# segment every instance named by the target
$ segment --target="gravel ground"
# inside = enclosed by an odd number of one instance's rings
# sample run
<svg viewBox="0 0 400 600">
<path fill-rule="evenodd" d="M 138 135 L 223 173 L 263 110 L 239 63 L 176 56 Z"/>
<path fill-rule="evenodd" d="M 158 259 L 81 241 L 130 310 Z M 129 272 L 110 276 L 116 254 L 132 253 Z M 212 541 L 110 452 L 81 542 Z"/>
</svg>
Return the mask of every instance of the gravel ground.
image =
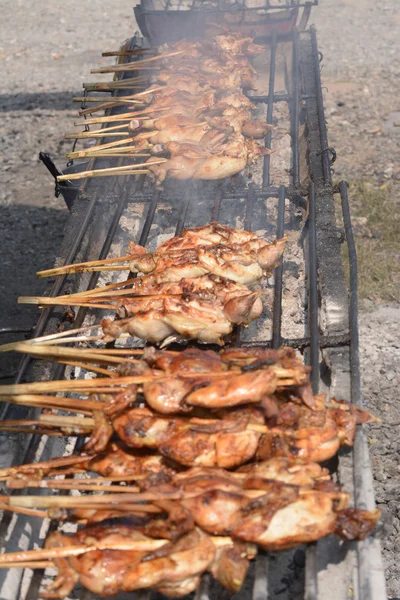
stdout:
<svg viewBox="0 0 400 600">
<path fill-rule="evenodd" d="M 2 115 L 0 209 L 0 239 L 4 240 L 0 270 L 1 281 L 8 283 L 0 288 L 1 326 L 32 326 L 37 311 L 15 305 L 16 297 L 22 293 L 42 293 L 44 282 L 37 282 L 32 273 L 51 264 L 59 246 L 68 214 L 61 199 L 54 199 L 52 180 L 37 158 L 39 150 L 49 151 L 60 166 L 64 164 L 63 155 L 71 146 L 62 139 L 65 131 L 71 130 L 76 113 L 71 101 L 72 95 L 79 93 L 81 82 L 87 79 L 91 68 L 102 64 L 101 50 L 116 48 L 137 29 L 132 14 L 133 0 L 105 1 L 57 0 L 44 4 L 36 0 L 0 1 L 1 18 L 0 69 L 2 81 L 0 108 Z M 320 6 L 313 11 L 312 21 L 317 25 L 319 45 L 324 55 L 322 78 L 326 87 L 325 102 L 330 144 L 337 149 L 336 177 L 349 180 L 367 178 L 376 186 L 386 185 L 398 203 L 400 183 L 400 56 L 398 31 L 400 14 L 397 0 L 320 0 Z M 360 317 L 364 400 L 382 418 L 383 426 L 371 428 L 370 439 L 378 503 L 384 514 L 383 544 L 388 580 L 388 591 L 393 600 L 400 597 L 400 565 L 395 555 L 400 551 L 398 495 L 400 472 L 397 459 L 400 448 L 395 426 L 400 424 L 398 401 L 400 342 L 399 338 L 400 306 L 368 303 L 364 305 Z M 12 366 L 7 361 L 0 375 L 7 374 Z"/>
</svg>

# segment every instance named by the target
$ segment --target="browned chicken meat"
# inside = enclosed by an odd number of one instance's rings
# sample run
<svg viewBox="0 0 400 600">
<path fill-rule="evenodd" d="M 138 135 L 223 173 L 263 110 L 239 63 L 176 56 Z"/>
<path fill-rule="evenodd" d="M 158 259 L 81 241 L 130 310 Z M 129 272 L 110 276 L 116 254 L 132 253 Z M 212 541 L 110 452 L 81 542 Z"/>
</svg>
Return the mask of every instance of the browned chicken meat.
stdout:
<svg viewBox="0 0 400 600">
<path fill-rule="evenodd" d="M 210 273 L 247 285 L 254 284 L 267 272 L 274 268 L 284 251 L 286 239 L 282 238 L 273 243 L 269 243 L 250 232 L 212 223 L 209 226 L 186 230 L 179 236 L 174 237 L 160 245 L 155 253 L 147 254 L 142 246 L 131 244 L 130 249 L 132 256 L 130 267 L 132 271 L 139 271 L 153 274 L 157 281 L 178 281 L 183 277 L 198 277 L 205 274 Z"/>
<path fill-rule="evenodd" d="M 165 340 L 165 344 L 178 339 L 182 340 L 195 339 L 203 343 L 224 344 L 224 337 L 232 333 L 234 325 L 245 325 L 258 318 L 262 311 L 262 304 L 258 292 L 250 292 L 246 287 L 246 292 L 232 297 L 224 303 L 218 296 L 210 292 L 202 294 L 193 294 L 185 296 L 163 295 L 157 296 L 150 299 L 139 299 L 125 302 L 121 301 L 117 309 L 117 314 L 125 317 L 115 321 L 104 319 L 101 324 L 103 329 L 105 341 L 111 341 L 116 339 L 124 333 L 155 343 L 161 342 Z"/>
<path fill-rule="evenodd" d="M 286 456 L 298 461 L 311 461 L 322 462 L 334 456 L 342 445 L 352 446 L 356 431 L 357 424 L 377 421 L 370 413 L 344 401 L 339 402 L 335 400 L 326 402 L 324 394 L 315 397 L 315 407 L 312 411 L 306 406 L 294 401 L 287 402 L 284 396 L 265 399 L 263 403 L 268 425 L 273 428 L 278 427 L 280 431 L 280 435 L 273 435 L 262 436 L 258 450 L 258 458 L 265 459 L 274 456 Z"/>
<path fill-rule="evenodd" d="M 69 594 L 78 582 L 94 593 L 102 595 L 114 595 L 118 593 L 151 588 L 168 595 L 181 596 L 194 590 L 199 583 L 201 574 L 208 570 L 231 591 L 239 590 L 247 572 L 248 559 L 255 556 L 254 543 L 268 550 L 280 550 L 294 547 L 334 533 L 345 539 L 363 539 L 374 529 L 381 511 L 364 511 L 347 508 L 348 495 L 341 492 L 312 489 L 305 490 L 293 485 L 263 480 L 256 489 L 228 491 L 229 483 L 219 482 L 219 487 L 206 491 L 199 480 L 186 487 L 186 494 L 178 504 L 160 500 L 161 510 L 173 513 L 164 523 L 157 515 L 154 522 L 147 518 L 117 518 L 81 529 L 73 536 L 68 537 L 58 532 L 51 534 L 45 543 L 47 548 L 83 547 L 84 552 L 73 556 L 53 558 L 59 574 L 56 579 L 47 589 L 43 597 L 62 598 Z M 195 522 L 200 521 L 205 529 L 229 531 L 231 537 L 217 538 L 207 535 L 201 528 L 194 528 L 189 516 L 192 510 Z M 177 538 L 154 539 L 158 533 L 168 532 L 168 527 L 175 522 L 183 522 Z M 240 558 L 237 573 L 233 562 Z M 252 499 L 250 492 L 256 492 Z M 192 495 L 195 489 L 198 495 Z"/>
<path fill-rule="evenodd" d="M 211 567 L 216 558 L 216 548 L 210 537 L 198 529 L 194 529 L 175 542 L 167 545 L 158 551 L 139 551 L 123 549 L 125 543 L 152 541 L 133 526 L 122 522 L 112 526 L 99 525 L 80 530 L 73 536 L 68 537 L 58 532 L 51 534 L 46 541 L 46 548 L 60 548 L 73 545 L 87 545 L 92 548 L 109 546 L 110 550 L 94 549 L 75 557 L 54 559 L 59 573 L 56 580 L 46 590 L 41 597 L 54 598 L 63 598 L 69 594 L 78 582 L 93 593 L 103 596 L 113 596 L 119 592 L 131 592 L 136 590 L 152 588 L 172 596 L 182 596 L 192 591 L 198 586 L 201 574 Z M 118 544 L 122 550 L 112 550 Z"/>
<path fill-rule="evenodd" d="M 169 160 L 163 164 L 151 164 L 159 159 L 148 159 L 147 165 L 157 182 L 161 183 L 168 177 L 184 180 L 189 179 L 210 180 L 224 178 L 236 174 L 265 154 L 271 152 L 262 144 L 258 145 L 254 140 L 263 138 L 271 128 L 269 124 L 254 119 L 252 111 L 255 107 L 242 91 L 248 89 L 256 89 L 256 72 L 248 57 L 258 55 L 265 48 L 252 44 L 251 38 L 233 34 L 222 34 L 201 45 L 196 42 L 182 41 L 171 47 L 173 53 L 176 48 L 185 48 L 159 62 L 162 66 L 142 100 L 148 105 L 145 119 L 133 119 L 129 126 L 130 133 L 134 132 L 137 144 L 152 151 L 156 155 L 161 153 L 169 155 Z M 172 152 L 169 144 L 177 144 Z M 193 146 L 187 154 L 187 145 Z M 251 144 L 247 144 L 246 138 L 250 138 Z M 193 145 L 198 147 L 194 154 Z M 137 133 L 142 128 L 147 131 Z"/>
</svg>

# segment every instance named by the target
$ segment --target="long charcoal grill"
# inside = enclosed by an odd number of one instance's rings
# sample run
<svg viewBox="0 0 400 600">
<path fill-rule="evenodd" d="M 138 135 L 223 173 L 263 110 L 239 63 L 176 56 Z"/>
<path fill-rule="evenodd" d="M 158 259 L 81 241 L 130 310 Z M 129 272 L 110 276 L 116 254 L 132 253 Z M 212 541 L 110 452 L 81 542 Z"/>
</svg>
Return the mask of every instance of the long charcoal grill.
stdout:
<svg viewBox="0 0 400 600">
<path fill-rule="evenodd" d="M 290 335 L 291 314 L 286 302 L 287 282 L 294 272 L 301 273 L 301 266 L 286 257 L 265 286 L 272 298 L 272 310 L 246 330 L 240 329 L 228 343 L 274 347 L 285 344 L 299 349 L 312 369 L 313 392 L 326 391 L 331 395 L 361 403 L 357 319 L 357 265 L 345 182 L 332 187 L 331 168 L 334 151 L 328 146 L 320 77 L 320 61 L 315 30 L 281 34 L 275 32 L 263 42 L 269 47 L 269 63 L 264 69 L 268 84 L 267 93 L 253 98 L 256 103 L 264 106 L 267 122 L 272 123 L 278 106 L 282 103 L 289 107 L 290 168 L 285 181 L 275 181 L 272 175 L 275 155 L 265 156 L 261 179 L 240 176 L 217 182 L 168 182 L 162 190 L 150 185 L 146 178 L 113 178 L 86 180 L 78 190 L 68 187 L 62 191 L 70 199 L 78 192 L 58 264 L 120 255 L 130 238 L 153 249 L 162 234 L 179 234 L 184 227 L 201 226 L 213 220 L 265 234 L 270 239 L 288 234 L 302 250 L 302 261 L 305 268 L 305 295 L 299 327 Z M 379 540 L 373 536 L 359 544 L 341 542 L 331 537 L 297 550 L 274 554 L 260 553 L 250 571 L 243 590 L 234 598 L 260 600 L 274 599 L 315 600 L 384 600 L 386 595 Z M 336 476 L 352 494 L 356 507 L 372 509 L 374 505 L 372 479 L 364 433 L 360 427 L 352 452 L 341 452 L 331 466 Z M 14 435 L 1 438 L 1 445 L 7 445 L 6 466 L 42 460 L 79 450 L 83 440 Z M 48 531 L 36 519 L 4 513 L 0 525 L 0 538 L 6 551 L 31 548 L 59 525 L 50 521 Z M 1 598 L 37 600 L 43 571 L 0 571 Z M 28 378 L 54 379 L 81 375 L 66 367 L 33 362 L 24 357 L 15 381 L 20 382 Z M 96 287 L 101 277 L 105 283 L 111 278 L 95 273 L 71 277 L 57 277 L 49 291 L 50 296 Z M 65 310 L 46 307 L 41 313 L 33 336 L 69 326 Z M 195 596 L 196 600 L 217 600 L 228 595 L 206 574 Z M 5 404 L 0 418 L 22 418 L 38 414 L 26 408 Z M 345 239 L 349 251 L 350 279 L 348 296 L 340 256 L 340 246 Z M 286 89 L 283 94 L 276 86 L 277 60 L 283 47 L 285 59 L 283 67 Z M 100 311 L 77 310 L 74 328 L 93 321 Z M 337 228 L 334 209 L 334 194 L 340 195 L 344 230 Z M 160 598 L 159 594 L 144 592 L 128 595 L 139 599 Z M 96 168 L 115 166 L 106 159 L 95 159 Z M 266 147 L 274 148 L 274 131 L 265 138 Z M 94 597 L 84 589 L 77 596 L 87 600 Z M 143 42 L 132 38 L 130 49 Z M 84 167 L 70 164 L 70 170 Z"/>
</svg>

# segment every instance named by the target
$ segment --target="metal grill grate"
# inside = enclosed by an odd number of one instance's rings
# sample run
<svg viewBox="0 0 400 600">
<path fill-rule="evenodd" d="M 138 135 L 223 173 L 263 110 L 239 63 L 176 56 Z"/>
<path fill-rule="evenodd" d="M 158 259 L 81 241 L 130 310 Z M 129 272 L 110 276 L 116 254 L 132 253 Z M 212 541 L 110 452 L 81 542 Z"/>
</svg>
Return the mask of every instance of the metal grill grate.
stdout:
<svg viewBox="0 0 400 600">
<path fill-rule="evenodd" d="M 263 230 L 268 237 L 280 237 L 285 232 L 296 233 L 303 252 L 302 261 L 306 269 L 307 300 L 304 306 L 304 335 L 283 336 L 282 329 L 285 324 L 285 282 L 291 265 L 285 262 L 275 270 L 274 277 L 266 284 L 272 295 L 272 311 L 247 330 L 239 330 L 232 340 L 233 344 L 273 346 L 288 345 L 299 348 L 312 368 L 312 383 L 315 392 L 322 389 L 360 402 L 357 326 L 356 260 L 345 183 L 340 184 L 340 190 L 332 189 L 330 165 L 333 153 L 328 144 L 324 118 L 316 36 L 313 30 L 299 35 L 296 31 L 283 40 L 276 33 L 269 39 L 270 59 L 267 72 L 268 92 L 252 99 L 260 105 L 266 105 L 266 119 L 272 124 L 277 103 L 286 103 L 290 110 L 291 170 L 285 185 L 277 185 L 270 173 L 275 155 L 265 157 L 259 186 L 241 176 L 218 182 L 169 182 L 162 191 L 150 186 L 144 177 L 133 183 L 127 179 L 86 180 L 73 207 L 70 226 L 61 253 L 66 262 L 101 259 L 117 251 L 132 236 L 127 227 L 136 232 L 136 243 L 152 246 L 163 232 L 179 234 L 184 227 L 204 225 L 211 220 L 252 230 Z M 353 577 L 356 564 L 355 548 L 329 539 L 300 550 L 273 555 L 260 554 L 252 568 L 243 591 L 237 596 L 243 599 L 265 600 L 272 598 L 318 600 L 347 600 L 351 588 L 354 597 L 360 600 L 382 600 L 386 597 L 378 542 L 372 539 L 359 545 L 357 577 Z M 366 452 L 361 431 L 353 453 L 340 456 L 336 468 L 337 477 L 351 490 L 355 471 L 354 495 L 358 506 L 373 504 L 373 494 L 368 488 L 370 472 L 365 464 Z M 0 524 L 0 539 L 8 552 L 35 543 L 40 539 L 40 524 L 24 516 L 10 518 L 5 514 Z M 37 570 L 32 577 L 0 572 L 1 597 L 36 600 L 43 573 Z M 49 439 L 45 445 L 39 436 L 35 435 L 9 459 L 14 464 L 60 455 L 64 448 L 59 440 Z M 349 249 L 351 271 L 350 292 L 350 313 L 348 313 L 346 288 L 340 260 L 340 237 L 334 215 L 333 194 L 340 191 L 346 238 Z M 96 287 L 100 273 L 73 278 L 58 277 L 49 294 Z M 17 378 L 18 383 L 32 373 L 41 378 L 59 378 L 65 373 L 62 365 L 53 369 L 42 365 L 32 370 L 29 358 L 22 361 Z M 42 311 L 34 335 L 38 336 L 63 324 L 63 310 L 49 308 Z M 284 94 L 276 93 L 276 62 L 280 44 L 289 44 L 285 66 L 287 89 Z M 195 596 L 196 600 L 223 599 L 226 594 L 206 575 Z M 17 418 L 31 413 L 16 406 L 4 406 L 0 418 Z M 87 308 L 80 308 L 74 326 L 79 327 L 88 315 Z M 96 158 L 96 167 L 109 167 L 109 160 Z M 273 148 L 274 133 L 266 135 L 265 145 Z M 151 598 L 149 593 L 135 595 L 140 599 Z M 81 597 L 87 600 L 91 595 L 83 590 Z M 54 521 L 49 530 L 58 527 Z"/>
</svg>

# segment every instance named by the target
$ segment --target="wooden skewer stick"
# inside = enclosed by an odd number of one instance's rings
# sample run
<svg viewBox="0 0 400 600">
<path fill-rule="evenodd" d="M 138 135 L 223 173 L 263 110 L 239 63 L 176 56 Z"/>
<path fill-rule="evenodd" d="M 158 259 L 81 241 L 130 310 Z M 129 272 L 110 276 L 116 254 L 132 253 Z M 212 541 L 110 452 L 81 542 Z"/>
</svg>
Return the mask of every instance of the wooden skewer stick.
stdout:
<svg viewBox="0 0 400 600">
<path fill-rule="evenodd" d="M 133 164 L 120 167 L 115 167 L 95 170 L 89 171 L 83 171 L 79 173 L 59 176 L 57 178 L 58 181 L 63 181 L 73 179 L 78 179 L 82 177 L 87 177 L 93 176 L 93 173 L 96 173 L 97 177 L 100 174 L 107 175 L 111 175 L 116 172 L 124 171 L 128 171 L 141 168 L 148 165 L 145 163 L 139 163 L 137 164 Z M 162 159 L 158 159 L 152 162 L 152 165 L 157 164 L 161 164 L 168 161 L 163 157 Z"/>
<path fill-rule="evenodd" d="M 0 385 L 0 396 L 13 396 L 23 394 L 39 393 L 88 390 L 94 388 L 102 388 L 110 387 L 110 393 L 113 386 L 117 386 L 121 388 L 126 385 L 138 384 L 156 380 L 161 380 L 169 377 L 162 375 L 161 377 L 155 376 L 139 376 L 118 377 L 118 379 L 105 379 L 101 378 L 85 380 L 61 380 L 47 381 L 18 384 Z M 205 373 L 199 373 L 181 374 L 180 377 L 192 379 L 198 377 L 204 377 Z M 206 376 L 212 378 L 226 377 L 226 372 L 209 372 Z"/>
<path fill-rule="evenodd" d="M 144 153 L 142 148 L 135 145 L 122 147 L 120 145 L 116 148 L 103 149 L 97 150 L 98 146 L 97 145 L 90 148 L 84 150 L 74 151 L 64 155 L 69 158 L 83 158 L 92 156 L 105 157 L 113 157 L 123 155 L 129 158 L 144 157 L 151 156 L 147 153 Z"/>
<path fill-rule="evenodd" d="M 94 336 L 78 336 L 74 337 L 72 336 L 67 338 L 59 339 L 44 341 L 43 344 L 53 347 L 57 345 L 67 344 L 72 343 L 85 343 L 95 341 L 100 341 L 104 339 L 104 334 Z M 122 334 L 119 339 L 124 337 L 128 338 L 130 334 Z"/>
<path fill-rule="evenodd" d="M 33 435 L 31 434 L 44 435 L 51 437 L 65 437 L 65 434 L 59 431 L 55 431 L 43 428 L 16 427 L 12 426 L 4 426 L 0 424 L 0 431 L 4 432 L 15 433 L 23 433 Z M 77 431 L 75 431 L 73 436 L 83 435 Z M 87 434 L 85 431 L 85 437 Z"/>
<path fill-rule="evenodd" d="M 25 394 L 27 395 L 11 396 L 6 400 L 12 404 L 28 406 L 35 406 L 45 408 L 55 408 L 63 410 L 68 410 L 81 413 L 90 417 L 94 410 L 102 410 L 101 403 L 90 400 L 74 399 L 54 396 L 44 395 Z"/>
<path fill-rule="evenodd" d="M 6 504 L 4 504 L 0 503 L 0 510 L 4 511 L 5 510 L 24 515 L 38 517 L 43 519 L 48 517 L 47 511 L 18 507 L 11 507 Z"/>
<path fill-rule="evenodd" d="M 117 378 L 118 374 L 114 372 L 97 366 L 91 365 L 85 362 L 76 361 L 60 358 L 52 358 L 53 362 L 63 364 L 88 371 L 90 371 L 102 375 L 113 378 Z"/>
<path fill-rule="evenodd" d="M 107 158 L 105 157 L 114 158 L 147 157 L 152 156 L 149 154 L 133 152 L 126 153 L 120 152 L 111 152 L 105 151 L 101 152 L 79 151 L 77 152 L 72 152 L 65 155 L 65 158 L 69 159 L 70 158 Z"/>
<path fill-rule="evenodd" d="M 42 297 L 18 297 L 18 304 L 32 304 L 40 306 L 55 306 L 60 305 L 60 301 L 58 298 Z M 69 306 L 75 306 L 95 308 L 104 309 L 115 309 L 115 305 L 111 304 L 80 302 L 77 300 L 72 299 L 70 303 L 67 300 L 61 301 L 61 305 L 66 304 Z"/>
<path fill-rule="evenodd" d="M 80 360 L 84 360 L 93 361 L 97 363 L 115 364 L 119 364 L 122 362 L 138 362 L 137 359 L 131 359 L 113 355 L 107 353 L 109 349 L 95 353 L 92 349 L 74 348 L 67 348 L 53 347 L 39 344 L 33 345 L 22 342 L 17 342 L 14 351 L 29 354 L 32 356 L 44 357 L 49 356 L 61 358 L 76 358 Z"/>
<path fill-rule="evenodd" d="M 40 569 L 44 569 L 54 567 L 55 563 L 51 561 L 47 560 L 39 561 L 20 561 L 16 564 L 15 562 L 4 562 L 0 563 L 0 569 L 19 568 Z M 47 516 L 46 512 L 44 516 Z"/>
<path fill-rule="evenodd" d="M 85 553 L 98 550 L 119 550 L 143 552 L 151 552 L 171 542 L 169 540 L 159 539 L 150 540 L 130 541 L 132 540 L 121 541 L 117 543 L 114 541 L 100 541 L 93 545 L 74 545 L 55 548 L 23 551 L 0 554 L 0 568 L 20 568 L 24 567 L 35 568 L 45 568 L 54 564 L 51 559 L 73 556 L 78 556 Z M 211 541 L 218 547 L 230 545 L 234 542 L 231 537 L 213 536 Z"/>
<path fill-rule="evenodd" d="M 27 426 L 43 425 L 44 423 L 51 427 L 73 427 L 77 426 L 81 428 L 85 428 L 91 430 L 94 426 L 94 419 L 86 417 L 76 417 L 53 415 L 41 414 L 38 419 L 28 420 L 4 420 L 0 422 L 0 426 L 4 425 L 8 427 L 17 426 L 24 423 Z"/>
<path fill-rule="evenodd" d="M 6 553 L 0 555 L 0 566 L 4 563 L 14 564 L 17 568 L 20 562 L 34 560 L 38 560 L 58 558 L 72 556 L 78 556 L 82 554 L 96 550 L 130 550 L 139 552 L 156 550 L 170 541 L 161 539 L 159 540 L 137 541 L 111 542 L 100 541 L 94 545 L 67 546 L 56 548 L 32 550 L 16 552 Z M 74 500 L 74 498 L 69 499 Z"/>
<path fill-rule="evenodd" d="M 120 103 L 117 101 L 113 101 L 115 102 L 108 102 L 95 106 L 91 106 L 87 108 L 78 111 L 78 116 L 82 116 L 105 110 L 112 108 L 119 107 L 123 106 L 124 103 Z M 138 103 L 132 102 L 132 104 L 141 104 L 140 102 Z M 146 103 L 142 103 L 142 105 L 144 104 Z"/>
<path fill-rule="evenodd" d="M 89 107 L 78 112 L 80 116 L 93 113 L 93 112 L 97 112 L 101 110 L 105 110 L 109 108 L 112 108 L 123 105 L 125 103 L 131 103 L 131 100 L 121 101 L 117 100 L 113 102 L 107 102 L 103 104 L 100 104 L 94 107 Z M 160 86 L 161 87 L 156 87 L 152 89 L 147 90 L 143 92 L 140 92 L 134 95 L 135 98 L 140 98 L 145 95 L 159 91 L 164 88 Z M 140 104 L 140 102 L 135 102 L 133 98 L 133 104 Z"/>
<path fill-rule="evenodd" d="M 149 78 L 142 82 L 128 83 L 117 85 L 113 85 L 109 83 L 104 82 L 104 83 L 99 82 L 95 83 L 84 83 L 83 88 L 88 92 L 112 92 L 116 90 L 132 90 L 136 89 L 139 90 L 143 90 Z"/>
<path fill-rule="evenodd" d="M 113 132 L 107 133 L 105 130 L 103 133 L 81 132 L 72 132 L 64 134 L 64 139 L 100 139 L 110 137 L 128 137 L 128 132 Z"/>
<path fill-rule="evenodd" d="M 101 67 L 97 69 L 92 69 L 90 73 L 102 73 L 121 72 L 135 70 L 141 70 L 141 68 L 145 68 L 150 63 L 167 58 L 179 55 L 184 53 L 186 51 L 180 50 L 182 51 L 176 51 L 164 53 L 155 56 L 150 58 L 147 58 L 129 63 L 125 63 L 120 65 Z"/>
<path fill-rule="evenodd" d="M 66 175 L 57 177 L 57 181 L 61 181 L 68 180 L 77 179 L 94 177 L 113 176 L 120 176 L 137 175 L 148 174 L 151 172 L 147 169 L 137 170 L 136 171 L 132 169 L 128 171 L 123 170 L 123 166 L 113 173 L 109 169 L 107 173 L 101 170 L 86 171 L 88 172 L 74 174 L 71 176 Z"/>
<path fill-rule="evenodd" d="M 112 126 L 108 126 L 95 130 L 90 131 L 89 133 L 95 134 L 99 133 L 110 132 L 122 129 L 124 129 L 128 128 L 129 124 L 124 123 Z"/>
<path fill-rule="evenodd" d="M 94 491 L 117 492 L 122 494 L 127 493 L 138 493 L 141 489 L 136 486 L 126 486 L 102 484 L 103 483 L 92 484 L 89 479 L 88 481 L 77 479 L 61 481 L 57 480 L 34 480 L 25 481 L 20 479 L 7 481 L 7 487 L 10 489 L 33 488 L 47 489 L 64 490 Z"/>
<path fill-rule="evenodd" d="M 81 267 L 95 267 L 99 265 L 107 265 L 121 262 L 125 262 L 132 259 L 132 254 L 127 254 L 124 256 L 119 256 L 115 258 L 106 258 L 102 260 L 92 260 L 82 263 L 77 263 L 70 265 L 66 265 L 62 267 L 57 267 L 53 269 L 47 269 L 43 271 L 37 271 L 36 273 L 37 277 L 52 277 L 55 275 L 62 275 L 73 272 L 78 273 Z"/>
<path fill-rule="evenodd" d="M 84 306 L 87 307 L 96 308 L 115 309 L 115 305 L 113 304 L 102 303 L 102 297 L 94 296 L 94 298 L 97 302 L 91 300 L 92 297 L 81 297 L 77 296 L 71 297 L 72 296 L 54 297 L 56 298 L 35 296 L 33 297 L 18 297 L 18 304 L 32 304 L 41 306 L 52 305 Z M 128 290 L 121 290 L 123 291 L 110 293 L 112 297 L 105 296 L 106 299 L 113 300 L 113 296 L 118 300 L 118 296 L 122 296 L 126 295 L 138 299 L 155 299 L 155 300 L 173 297 L 180 297 L 184 294 L 148 294 L 136 295 Z M 85 271 L 92 271 L 103 270 L 108 271 L 125 270 L 129 270 L 129 266 L 123 267 L 111 267 L 95 268 L 90 268 Z"/>
<path fill-rule="evenodd" d="M 120 115 L 111 115 L 100 117 L 87 118 L 87 119 L 83 121 L 78 121 L 74 122 L 74 126 L 83 126 L 87 125 L 96 124 L 108 123 L 129 121 L 136 118 L 138 113 L 143 111 L 130 111 L 130 112 L 121 113 Z"/>
<path fill-rule="evenodd" d="M 137 118 L 139 115 L 142 120 L 143 116 L 157 112 L 169 111 L 171 107 L 153 107 L 155 108 L 148 107 L 150 108 L 122 113 L 119 115 L 110 115 L 101 117 L 97 117 L 89 118 L 82 122 L 73 123 L 77 126 L 112 122 L 126 120 L 131 120 Z"/>
<path fill-rule="evenodd" d="M 40 470 L 46 468 L 56 468 L 83 463 L 88 461 L 91 457 L 83 456 L 79 456 L 71 455 L 71 456 L 56 458 L 45 461 L 0 469 L 0 478 L 7 478 L 15 475 L 19 473 L 28 473 L 34 470 Z"/>
</svg>

